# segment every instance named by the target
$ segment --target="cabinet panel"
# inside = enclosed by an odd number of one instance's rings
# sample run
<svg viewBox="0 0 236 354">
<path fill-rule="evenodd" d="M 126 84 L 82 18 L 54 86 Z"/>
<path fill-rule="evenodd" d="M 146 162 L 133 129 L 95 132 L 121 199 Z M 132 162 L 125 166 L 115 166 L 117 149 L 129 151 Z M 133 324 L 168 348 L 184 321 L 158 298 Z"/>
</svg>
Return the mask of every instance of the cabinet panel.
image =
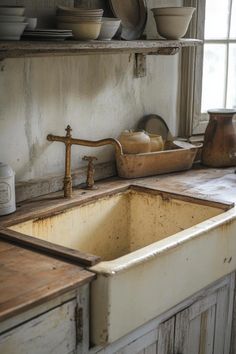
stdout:
<svg viewBox="0 0 236 354">
<path fill-rule="evenodd" d="M 9 354 L 59 354 L 76 353 L 76 330 L 75 317 L 76 299 L 67 303 L 31 320 L 0 336 L 0 353 Z"/>
<path fill-rule="evenodd" d="M 153 344 L 144 350 L 144 354 L 157 354 L 157 344 L 155 343 Z"/>
<path fill-rule="evenodd" d="M 150 332 L 141 337 L 124 347 L 120 350 L 114 353 L 117 354 L 145 354 L 149 352 L 145 350 L 153 350 L 153 346 L 154 348 L 156 344 L 158 339 L 158 331 L 156 330 L 154 330 Z"/>
<path fill-rule="evenodd" d="M 230 302 L 231 292 L 230 283 L 220 289 L 215 293 L 197 302 L 185 310 L 176 315 L 175 340 L 175 353 L 188 354 L 229 354 L 229 350 L 231 326 L 231 322 L 229 317 L 233 310 L 231 300 Z"/>
<path fill-rule="evenodd" d="M 170 354 L 174 352 L 174 345 L 175 325 L 175 317 L 174 317 L 169 320 L 163 323 L 159 326 L 158 336 L 157 349 L 157 354 Z"/>
<path fill-rule="evenodd" d="M 228 308 L 229 299 L 228 292 L 228 288 L 223 288 L 218 291 L 217 306 L 216 306 L 215 327 L 215 333 L 214 350 L 214 354 L 229 354 L 224 351 L 226 334 L 227 329 L 226 324 L 227 324 Z"/>
</svg>

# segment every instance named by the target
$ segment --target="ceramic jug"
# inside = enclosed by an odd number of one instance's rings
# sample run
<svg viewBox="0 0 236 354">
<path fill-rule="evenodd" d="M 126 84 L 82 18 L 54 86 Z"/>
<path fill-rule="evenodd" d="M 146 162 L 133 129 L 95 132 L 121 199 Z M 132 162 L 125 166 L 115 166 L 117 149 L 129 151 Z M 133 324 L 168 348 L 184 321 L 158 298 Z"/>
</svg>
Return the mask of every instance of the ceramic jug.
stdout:
<svg viewBox="0 0 236 354">
<path fill-rule="evenodd" d="M 0 216 L 5 215 L 7 215 L 12 213 L 16 210 L 15 193 L 15 174 L 11 167 L 8 165 L 0 162 Z"/>
<path fill-rule="evenodd" d="M 205 134 L 202 155 L 202 161 L 204 165 L 212 167 L 221 167 L 236 166 L 236 127 L 233 121 L 233 117 L 236 113 L 236 110 L 224 109 L 219 110 L 213 110 L 207 111 L 210 117 L 208 125 Z"/>
</svg>

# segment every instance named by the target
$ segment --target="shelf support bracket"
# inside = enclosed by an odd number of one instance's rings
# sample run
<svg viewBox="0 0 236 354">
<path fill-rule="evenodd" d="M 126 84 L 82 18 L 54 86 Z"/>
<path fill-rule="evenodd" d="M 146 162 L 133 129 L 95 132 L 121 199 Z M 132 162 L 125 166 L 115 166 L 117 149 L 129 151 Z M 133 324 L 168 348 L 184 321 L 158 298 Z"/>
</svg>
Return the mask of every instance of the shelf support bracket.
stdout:
<svg viewBox="0 0 236 354">
<path fill-rule="evenodd" d="M 135 63 L 134 74 L 136 78 L 141 78 L 146 76 L 147 74 L 146 54 L 140 53 L 135 53 Z"/>
</svg>

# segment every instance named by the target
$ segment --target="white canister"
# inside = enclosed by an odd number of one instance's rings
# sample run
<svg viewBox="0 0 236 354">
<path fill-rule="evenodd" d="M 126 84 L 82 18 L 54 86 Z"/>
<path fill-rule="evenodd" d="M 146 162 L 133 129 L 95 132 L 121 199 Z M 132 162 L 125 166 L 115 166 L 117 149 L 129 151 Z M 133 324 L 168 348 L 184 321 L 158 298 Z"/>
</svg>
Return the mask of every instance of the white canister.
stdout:
<svg viewBox="0 0 236 354">
<path fill-rule="evenodd" d="M 5 215 L 12 213 L 16 210 L 15 193 L 15 174 L 11 167 L 8 165 L 0 162 L 0 216 Z"/>
</svg>

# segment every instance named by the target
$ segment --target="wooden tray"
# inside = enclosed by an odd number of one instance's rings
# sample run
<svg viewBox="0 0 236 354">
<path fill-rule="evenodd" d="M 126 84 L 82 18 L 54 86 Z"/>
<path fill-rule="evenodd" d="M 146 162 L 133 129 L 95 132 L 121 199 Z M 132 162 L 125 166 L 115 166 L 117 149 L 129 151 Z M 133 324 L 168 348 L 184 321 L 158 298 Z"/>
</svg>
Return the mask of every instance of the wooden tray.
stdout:
<svg viewBox="0 0 236 354">
<path fill-rule="evenodd" d="M 118 175 L 123 178 L 133 178 L 149 176 L 179 171 L 187 170 L 191 168 L 196 155 L 198 150 L 200 146 L 196 146 L 192 145 L 192 144 L 174 141 L 175 142 L 169 142 L 164 151 L 138 154 L 122 154 L 116 153 L 116 163 L 117 167 Z"/>
</svg>

